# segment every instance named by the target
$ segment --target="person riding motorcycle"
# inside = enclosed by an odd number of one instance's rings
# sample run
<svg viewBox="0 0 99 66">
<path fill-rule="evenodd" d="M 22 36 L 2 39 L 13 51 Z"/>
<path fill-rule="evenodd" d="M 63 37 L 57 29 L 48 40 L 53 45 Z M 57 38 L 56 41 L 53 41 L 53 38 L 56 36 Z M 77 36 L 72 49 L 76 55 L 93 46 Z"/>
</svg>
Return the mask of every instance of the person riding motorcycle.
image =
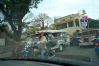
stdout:
<svg viewBox="0 0 99 66">
<path fill-rule="evenodd" d="M 76 40 L 74 35 L 73 34 L 70 40 L 70 45 L 73 46 L 73 42 L 74 44 Z"/>
<path fill-rule="evenodd" d="M 40 43 L 38 47 L 41 51 L 41 59 L 44 59 L 44 56 L 47 50 L 47 45 L 46 47 L 47 41 L 47 40 L 45 36 L 44 37 L 44 32 L 43 31 L 39 31 L 39 35 Z"/>
</svg>

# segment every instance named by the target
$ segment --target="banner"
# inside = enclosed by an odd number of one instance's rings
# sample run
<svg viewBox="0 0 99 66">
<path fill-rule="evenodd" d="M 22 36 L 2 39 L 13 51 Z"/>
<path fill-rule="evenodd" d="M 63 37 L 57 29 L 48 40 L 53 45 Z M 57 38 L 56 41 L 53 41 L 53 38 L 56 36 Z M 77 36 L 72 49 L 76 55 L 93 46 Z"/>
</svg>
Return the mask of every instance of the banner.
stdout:
<svg viewBox="0 0 99 66">
<path fill-rule="evenodd" d="M 83 18 L 82 16 L 82 21 L 87 20 L 89 19 L 87 18 L 89 17 L 85 16 Z"/>
</svg>

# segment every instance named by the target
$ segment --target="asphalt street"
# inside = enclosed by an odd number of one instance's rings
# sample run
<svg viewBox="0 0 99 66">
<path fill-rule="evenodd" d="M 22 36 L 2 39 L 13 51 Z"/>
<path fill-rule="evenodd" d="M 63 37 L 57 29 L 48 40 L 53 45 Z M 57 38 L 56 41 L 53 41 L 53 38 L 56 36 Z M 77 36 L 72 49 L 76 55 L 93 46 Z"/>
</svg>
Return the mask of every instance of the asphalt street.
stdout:
<svg viewBox="0 0 99 66">
<path fill-rule="evenodd" d="M 71 59 L 81 60 L 83 57 L 83 61 L 93 62 L 94 63 L 99 64 L 99 59 L 95 52 L 95 51 L 94 47 L 90 47 L 86 46 L 88 47 L 84 47 L 80 48 L 79 46 L 70 46 L 66 47 L 63 51 L 59 52 L 56 52 L 56 57 L 58 57 L 66 59 Z M 81 59 L 79 59 L 79 58 L 80 58 Z"/>
<path fill-rule="evenodd" d="M 69 46 L 65 48 L 64 49 L 64 50 L 60 52 L 56 52 L 56 56 L 53 58 L 55 59 L 59 58 L 64 59 L 70 59 L 73 60 L 71 59 L 76 60 L 88 62 L 92 62 L 96 64 L 99 64 L 99 57 L 96 55 L 94 47 L 85 47 L 81 48 L 78 46 Z M 6 57 L 8 54 L 9 56 L 8 57 L 11 56 L 11 52 L 7 53 L 6 53 L 1 56 L 0 54 L 0 57 Z M 8 48 L 8 47 L 7 46 L 7 48 Z M 9 48 L 10 48 L 10 47 L 9 46 Z"/>
</svg>

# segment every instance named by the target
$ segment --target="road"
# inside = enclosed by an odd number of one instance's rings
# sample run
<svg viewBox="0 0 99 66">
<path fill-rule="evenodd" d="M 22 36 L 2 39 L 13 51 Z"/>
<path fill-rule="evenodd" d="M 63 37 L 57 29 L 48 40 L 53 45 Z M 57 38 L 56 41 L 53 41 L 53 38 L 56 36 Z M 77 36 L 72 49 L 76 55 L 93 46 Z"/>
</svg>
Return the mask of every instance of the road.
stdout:
<svg viewBox="0 0 99 66">
<path fill-rule="evenodd" d="M 98 63 L 99 65 L 99 59 L 95 52 L 95 51 L 94 47 L 85 47 L 81 48 L 78 46 L 70 46 L 66 47 L 63 51 L 59 52 L 56 52 L 56 57 L 61 57 L 59 58 L 63 57 L 61 58 L 66 58 L 70 59 L 68 58 L 73 59 L 77 59 L 78 57 L 82 58 L 80 57 L 90 57 L 88 58 L 87 59 L 91 58 L 90 59 L 90 62 Z M 76 58 L 73 57 L 74 55 Z M 71 57 L 69 57 L 70 55 Z M 78 60 L 79 60 L 79 59 L 78 58 Z"/>
<path fill-rule="evenodd" d="M 56 52 L 56 57 L 54 58 L 58 57 L 66 59 L 74 59 L 84 61 L 93 62 L 99 64 L 99 59 L 95 52 L 95 51 L 94 47 L 85 47 L 81 48 L 78 46 L 70 46 L 66 47 L 63 51 L 59 52 Z M 10 54 L 6 54 L 2 55 L 2 57 L 7 55 L 11 55 L 11 53 L 9 51 Z"/>
</svg>

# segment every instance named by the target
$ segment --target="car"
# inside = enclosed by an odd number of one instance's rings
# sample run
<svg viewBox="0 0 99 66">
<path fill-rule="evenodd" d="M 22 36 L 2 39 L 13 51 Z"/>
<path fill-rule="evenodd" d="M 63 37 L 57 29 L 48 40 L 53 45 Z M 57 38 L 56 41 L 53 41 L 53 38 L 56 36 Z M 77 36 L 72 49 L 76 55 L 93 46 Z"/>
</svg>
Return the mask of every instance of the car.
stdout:
<svg viewBox="0 0 99 66">
<path fill-rule="evenodd" d="M 95 42 L 95 51 L 98 56 L 99 56 L 99 37 L 98 37 Z"/>
</svg>

